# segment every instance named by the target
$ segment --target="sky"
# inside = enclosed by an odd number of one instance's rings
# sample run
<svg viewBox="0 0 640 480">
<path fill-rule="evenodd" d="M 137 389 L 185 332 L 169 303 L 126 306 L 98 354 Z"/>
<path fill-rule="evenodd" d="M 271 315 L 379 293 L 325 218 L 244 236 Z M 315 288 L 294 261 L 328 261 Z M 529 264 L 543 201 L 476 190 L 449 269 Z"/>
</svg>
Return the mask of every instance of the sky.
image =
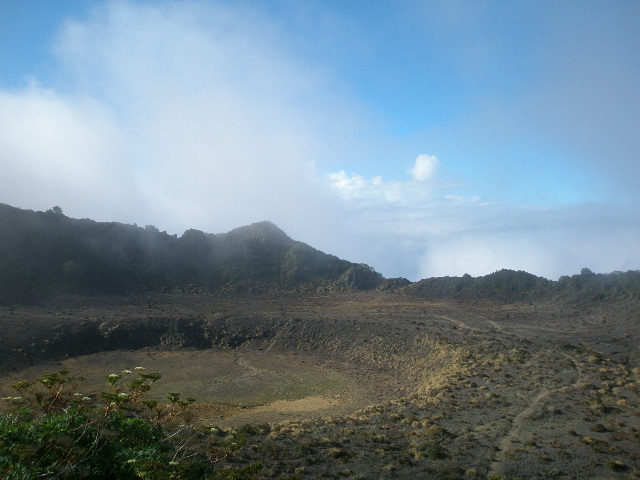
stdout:
<svg viewBox="0 0 640 480">
<path fill-rule="evenodd" d="M 179 236 L 190 227 L 214 234 L 263 220 L 272 221 L 294 239 L 353 262 L 367 263 L 385 276 L 418 279 L 441 276 L 484 275 L 507 267 L 552 279 L 577 273 L 584 267 L 603 273 L 640 269 L 640 3 L 632 0 L 593 1 L 373 0 L 224 0 L 194 1 L 0 0 L 0 203 L 40 211 L 59 205 L 67 216 L 152 226 Z"/>
</svg>

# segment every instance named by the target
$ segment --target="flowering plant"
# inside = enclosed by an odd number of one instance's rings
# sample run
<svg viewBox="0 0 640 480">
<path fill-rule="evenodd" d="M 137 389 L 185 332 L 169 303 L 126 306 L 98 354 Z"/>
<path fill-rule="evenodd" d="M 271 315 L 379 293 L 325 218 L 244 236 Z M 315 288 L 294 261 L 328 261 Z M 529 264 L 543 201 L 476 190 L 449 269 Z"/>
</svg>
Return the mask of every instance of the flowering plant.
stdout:
<svg viewBox="0 0 640 480">
<path fill-rule="evenodd" d="M 188 407 L 196 401 L 192 397 L 182 400 L 179 393 L 171 392 L 163 402 L 148 396 L 152 387 L 162 376 L 157 373 L 145 373 L 143 367 L 135 367 L 135 374 L 129 369 L 106 375 L 106 388 L 98 394 L 85 394 L 78 391 L 83 379 L 70 375 L 68 370 L 43 375 L 35 382 L 23 380 L 12 386 L 19 395 L 2 398 L 10 407 L 10 413 L 0 413 L 0 478 L 8 480 L 33 480 L 43 478 L 88 479 L 156 480 L 220 478 L 250 478 L 260 467 L 259 463 L 243 467 L 228 467 L 216 469 L 217 464 L 239 449 L 243 440 L 238 436 L 218 442 L 216 429 L 194 426 L 189 423 Z"/>
</svg>

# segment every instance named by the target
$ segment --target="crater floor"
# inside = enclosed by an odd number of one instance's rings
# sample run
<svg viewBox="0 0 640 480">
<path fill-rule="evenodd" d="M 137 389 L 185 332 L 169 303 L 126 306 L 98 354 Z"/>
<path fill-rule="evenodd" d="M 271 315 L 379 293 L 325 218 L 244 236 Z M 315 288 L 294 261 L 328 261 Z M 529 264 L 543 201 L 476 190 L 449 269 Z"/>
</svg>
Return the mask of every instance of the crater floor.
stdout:
<svg viewBox="0 0 640 480">
<path fill-rule="evenodd" d="M 0 397 L 15 394 L 9 386 L 23 379 L 37 379 L 44 373 L 50 373 L 65 369 L 85 377 L 79 392 L 93 395 L 106 387 L 105 375 L 142 366 L 149 372 L 160 372 L 163 378 L 154 385 L 153 397 L 162 400 L 171 392 L 180 392 L 183 398 L 192 396 L 198 400 L 191 408 L 199 422 L 224 426 L 316 418 L 349 413 L 371 404 L 389 401 L 397 397 L 400 385 L 397 378 L 381 371 L 347 363 L 328 360 L 316 355 L 295 352 L 267 353 L 246 348 L 228 351 L 215 348 L 168 350 L 154 347 L 137 350 L 113 350 L 54 361 L 48 360 L 6 375 L 0 379 Z"/>
<path fill-rule="evenodd" d="M 160 394 L 176 390 L 199 399 L 194 411 L 198 420 L 227 428 L 253 423 L 268 424 L 268 428 L 246 429 L 249 447 L 236 461 L 263 463 L 266 478 L 297 473 L 309 478 L 487 478 L 498 474 L 506 478 L 640 478 L 640 308 L 631 300 L 550 299 L 543 302 L 502 303 L 439 301 L 388 292 L 318 296 L 222 297 L 199 295 L 151 295 L 134 298 L 61 298 L 44 305 L 0 308 L 0 380 L 4 393 L 11 382 L 64 368 L 88 378 L 87 388 L 100 390 L 104 375 L 140 366 L 163 375 L 155 390 Z"/>
</svg>

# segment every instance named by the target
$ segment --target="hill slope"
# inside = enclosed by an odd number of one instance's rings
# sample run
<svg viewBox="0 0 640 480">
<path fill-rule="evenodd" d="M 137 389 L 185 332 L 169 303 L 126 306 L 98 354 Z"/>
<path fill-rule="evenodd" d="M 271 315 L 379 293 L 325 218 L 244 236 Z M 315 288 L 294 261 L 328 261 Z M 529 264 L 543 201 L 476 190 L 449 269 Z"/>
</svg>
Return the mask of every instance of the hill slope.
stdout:
<svg viewBox="0 0 640 480">
<path fill-rule="evenodd" d="M 0 204 L 0 303 L 27 302 L 55 293 L 125 293 L 137 291 L 213 291 L 217 292 L 332 291 L 342 289 L 371 290 L 402 289 L 406 295 L 430 298 L 480 299 L 502 301 L 534 300 L 558 295 L 577 297 L 588 301 L 620 297 L 640 300 L 640 271 L 616 272 L 608 274 L 596 274 L 585 268 L 578 274 L 552 281 L 523 271 L 503 270 L 475 278 L 470 276 L 429 278 L 412 283 L 403 278 L 385 279 L 369 266 L 350 262 L 320 251 L 304 243 L 292 239 L 271 222 L 260 222 L 220 234 L 212 234 L 193 229 L 187 230 L 180 237 L 162 232 L 152 226 L 141 227 L 119 223 L 68 218 L 57 206 L 45 212 L 36 212 Z"/>
<path fill-rule="evenodd" d="M 58 207 L 44 212 L 34 212 L 0 204 L 0 302 L 31 301 L 42 295 L 59 292 L 95 293 L 102 292 L 127 292 L 139 290 L 166 290 L 203 289 L 219 291 L 335 289 L 342 286 L 360 289 L 374 288 L 382 282 L 382 276 L 366 265 L 355 264 L 317 250 L 304 243 L 293 240 L 271 222 L 262 222 L 239 228 L 223 234 L 210 234 L 194 229 L 188 230 L 180 237 L 161 232 L 153 226 L 141 227 L 112 222 L 97 222 L 87 219 L 67 218 Z"/>
<path fill-rule="evenodd" d="M 478 299 L 510 302 L 523 300 L 532 301 L 558 296 L 593 301 L 616 298 L 640 299 L 640 271 L 615 272 L 606 274 L 597 274 L 584 267 L 580 274 L 561 277 L 557 282 L 522 271 L 503 269 L 484 276 L 474 277 L 467 275 L 460 277 L 443 277 L 423 279 L 406 287 L 403 292 L 408 295 L 430 298 L 463 299 L 467 300 Z"/>
</svg>

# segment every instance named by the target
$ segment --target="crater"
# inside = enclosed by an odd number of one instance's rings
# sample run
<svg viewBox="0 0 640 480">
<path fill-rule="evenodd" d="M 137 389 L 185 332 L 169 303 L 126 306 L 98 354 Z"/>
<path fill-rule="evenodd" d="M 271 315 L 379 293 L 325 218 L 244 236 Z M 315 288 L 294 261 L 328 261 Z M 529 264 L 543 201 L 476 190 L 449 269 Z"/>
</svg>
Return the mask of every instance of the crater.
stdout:
<svg viewBox="0 0 640 480">
<path fill-rule="evenodd" d="M 67 310 L 64 316 L 34 307 L 15 312 L 1 323 L 7 353 L 0 365 L 0 395 L 9 396 L 16 393 L 8 386 L 22 379 L 35 380 L 41 375 L 65 369 L 86 379 L 81 386 L 82 394 L 98 393 L 106 387 L 105 376 L 112 373 L 144 367 L 146 372 L 157 372 L 163 376 L 151 390 L 157 399 L 165 398 L 169 392 L 180 392 L 183 397 L 197 398 L 193 410 L 200 421 L 221 426 L 287 420 L 308 419 L 347 414 L 369 405 L 386 402 L 415 390 L 425 369 L 419 360 L 425 358 L 429 348 L 414 326 L 368 318 L 364 316 L 340 313 L 339 318 L 322 315 L 322 308 L 297 315 L 287 312 L 279 316 L 257 312 L 253 304 L 246 308 L 252 315 L 214 313 L 211 308 L 181 307 L 181 311 L 168 311 L 161 316 L 139 315 L 144 307 L 116 305 Z"/>
<path fill-rule="evenodd" d="M 286 420 L 307 419 L 346 414 L 373 403 L 383 402 L 394 398 L 402 389 L 398 378 L 382 371 L 351 363 L 328 360 L 320 356 L 294 352 L 267 353 L 246 349 L 227 351 L 216 349 L 182 349 L 169 351 L 157 348 L 145 348 L 138 350 L 118 350 L 80 356 L 57 361 L 46 361 L 0 378 L 0 394 L 6 397 L 15 393 L 8 386 L 22 379 L 35 379 L 44 374 L 66 369 L 85 378 L 78 390 L 84 394 L 94 394 L 106 388 L 105 375 L 131 370 L 135 373 L 135 367 L 144 367 L 146 372 L 158 372 L 163 376 L 153 387 L 153 398 L 162 399 L 170 392 L 180 392 L 183 398 L 191 396 L 197 400 L 192 409 L 200 422 L 224 426 Z"/>
</svg>

